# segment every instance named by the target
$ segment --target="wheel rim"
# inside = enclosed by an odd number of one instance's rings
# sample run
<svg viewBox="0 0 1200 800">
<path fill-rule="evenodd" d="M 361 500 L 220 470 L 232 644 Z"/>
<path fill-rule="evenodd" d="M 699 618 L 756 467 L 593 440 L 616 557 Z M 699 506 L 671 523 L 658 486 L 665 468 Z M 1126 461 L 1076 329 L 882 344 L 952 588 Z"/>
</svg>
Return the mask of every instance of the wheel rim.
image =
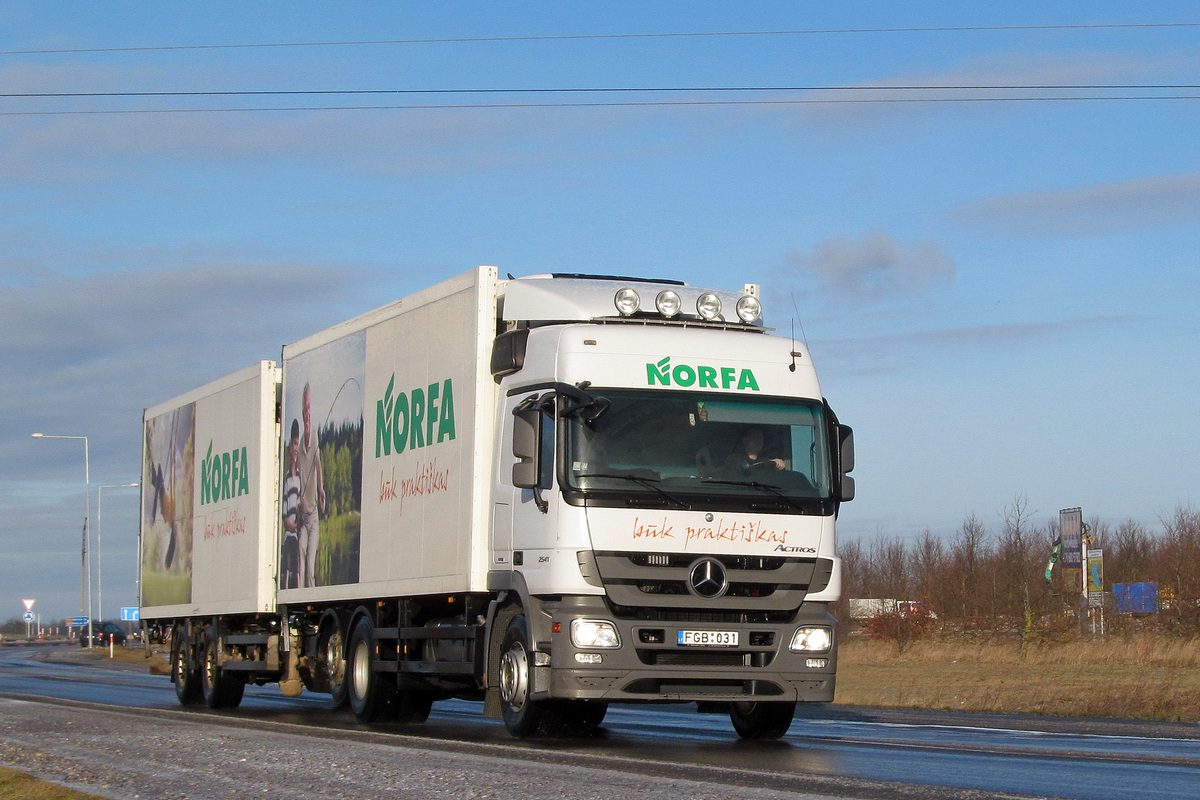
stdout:
<svg viewBox="0 0 1200 800">
<path fill-rule="evenodd" d="M 502 699 L 508 704 L 513 711 L 520 711 L 526 701 L 528 694 L 528 655 L 522 643 L 514 642 L 510 648 L 502 656 L 500 667 L 500 690 Z"/>
<path fill-rule="evenodd" d="M 174 648 L 173 670 L 176 683 L 179 684 L 186 679 L 187 669 L 187 661 L 186 644 L 177 636 Z"/>
<path fill-rule="evenodd" d="M 346 667 L 345 661 L 342 655 L 342 639 L 339 631 L 333 631 L 326 639 L 324 658 L 326 675 L 331 689 L 335 691 L 342 685 L 345 679 Z"/>
<path fill-rule="evenodd" d="M 205 679 L 205 686 L 209 691 L 213 690 L 217 682 L 217 672 L 218 668 L 216 662 L 214 647 L 211 645 L 205 647 L 204 664 L 203 666 Z"/>
<path fill-rule="evenodd" d="M 369 686 L 370 676 L 369 650 L 367 642 L 361 640 L 355 645 L 352 668 L 352 681 L 355 697 L 359 699 L 365 698 Z"/>
</svg>

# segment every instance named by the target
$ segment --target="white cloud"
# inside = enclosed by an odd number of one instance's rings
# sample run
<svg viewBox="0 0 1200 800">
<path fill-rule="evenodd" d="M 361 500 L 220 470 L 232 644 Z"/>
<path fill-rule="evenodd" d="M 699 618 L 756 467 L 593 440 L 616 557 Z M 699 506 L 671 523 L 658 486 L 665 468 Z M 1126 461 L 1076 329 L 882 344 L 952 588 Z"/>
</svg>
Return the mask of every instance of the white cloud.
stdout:
<svg viewBox="0 0 1200 800">
<path fill-rule="evenodd" d="M 996 197 L 961 205 L 949 211 L 950 217 L 969 225 L 1002 234 L 1043 236 L 1100 234 L 1114 231 L 1200 221 L 1200 173 L 1163 176 L 1065 189 L 1044 190 Z"/>
</svg>

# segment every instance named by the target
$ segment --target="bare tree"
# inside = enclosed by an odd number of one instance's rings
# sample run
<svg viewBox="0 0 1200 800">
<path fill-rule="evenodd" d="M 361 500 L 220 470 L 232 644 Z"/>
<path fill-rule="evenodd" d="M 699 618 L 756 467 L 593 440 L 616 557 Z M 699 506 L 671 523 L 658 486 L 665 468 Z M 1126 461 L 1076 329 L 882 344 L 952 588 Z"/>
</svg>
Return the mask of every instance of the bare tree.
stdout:
<svg viewBox="0 0 1200 800">
<path fill-rule="evenodd" d="M 1004 560 L 1004 568 L 1009 595 L 1019 603 L 1022 622 L 1020 627 L 1021 653 L 1025 654 L 1028 646 L 1034 638 L 1034 618 L 1030 592 L 1030 543 L 1034 533 L 1026 496 L 1019 493 L 1014 498 L 1013 502 L 1003 510 L 1004 527 L 1001 536 L 1001 550 Z"/>
<path fill-rule="evenodd" d="M 973 512 L 965 518 L 958 530 L 952 546 L 951 567 L 954 573 L 952 584 L 956 590 L 955 597 L 949 598 L 945 610 L 948 614 L 957 610 L 965 627 L 983 613 L 979 597 L 984 590 L 983 579 L 984 563 L 987 559 L 986 542 L 988 536 L 985 525 Z"/>
</svg>

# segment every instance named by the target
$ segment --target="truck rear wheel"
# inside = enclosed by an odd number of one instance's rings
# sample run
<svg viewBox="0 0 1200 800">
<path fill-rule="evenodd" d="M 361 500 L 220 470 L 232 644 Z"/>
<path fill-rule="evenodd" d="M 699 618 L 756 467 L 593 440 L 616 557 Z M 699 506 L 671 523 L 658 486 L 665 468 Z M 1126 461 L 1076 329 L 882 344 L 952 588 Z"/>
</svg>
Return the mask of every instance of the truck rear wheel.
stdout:
<svg viewBox="0 0 1200 800">
<path fill-rule="evenodd" d="M 778 739 L 786 734 L 794 717 L 796 706 L 795 702 L 735 702 L 730 705 L 729 712 L 732 724 L 740 737 L 748 739 Z"/>
<path fill-rule="evenodd" d="M 179 703 L 186 706 L 198 704 L 203 698 L 200 682 L 199 670 L 191 657 L 191 646 L 185 625 L 177 625 L 173 631 L 171 655 L 171 676 Z"/>
<path fill-rule="evenodd" d="M 322 623 L 316 654 L 317 661 L 316 667 L 322 686 L 331 694 L 333 707 L 338 708 L 346 703 L 348 686 L 347 673 L 346 643 L 342 631 L 341 625 L 335 617 L 331 617 Z"/>
<path fill-rule="evenodd" d="M 210 631 L 206 638 L 200 659 L 200 681 L 203 698 L 207 707 L 214 709 L 225 708 L 236 708 L 242 701 L 245 688 L 244 675 L 227 672 L 219 666 L 219 642 L 214 632 Z"/>
<path fill-rule="evenodd" d="M 392 716 L 397 693 L 394 677 L 373 670 L 372 659 L 375 653 L 375 644 L 372 623 L 364 616 L 353 627 L 350 639 L 346 669 L 349 702 L 357 721 L 368 724 L 385 720 Z"/>
<path fill-rule="evenodd" d="M 527 621 L 523 614 L 518 614 L 511 619 L 501 642 L 499 685 L 502 713 L 506 728 L 513 736 L 521 738 L 547 734 L 551 729 L 554 716 L 546 701 L 536 701 L 529 699 L 533 689 L 533 670 L 534 666 Z"/>
</svg>

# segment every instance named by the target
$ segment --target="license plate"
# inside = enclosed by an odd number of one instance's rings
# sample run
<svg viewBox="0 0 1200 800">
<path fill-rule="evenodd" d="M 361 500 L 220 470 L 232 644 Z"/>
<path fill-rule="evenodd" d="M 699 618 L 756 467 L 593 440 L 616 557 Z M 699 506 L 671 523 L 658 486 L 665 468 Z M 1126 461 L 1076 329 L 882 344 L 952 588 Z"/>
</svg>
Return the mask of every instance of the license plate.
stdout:
<svg viewBox="0 0 1200 800">
<path fill-rule="evenodd" d="M 734 647 L 738 645 L 739 635 L 737 631 L 687 630 L 679 630 L 678 635 L 678 645 L 685 646 Z"/>
</svg>

